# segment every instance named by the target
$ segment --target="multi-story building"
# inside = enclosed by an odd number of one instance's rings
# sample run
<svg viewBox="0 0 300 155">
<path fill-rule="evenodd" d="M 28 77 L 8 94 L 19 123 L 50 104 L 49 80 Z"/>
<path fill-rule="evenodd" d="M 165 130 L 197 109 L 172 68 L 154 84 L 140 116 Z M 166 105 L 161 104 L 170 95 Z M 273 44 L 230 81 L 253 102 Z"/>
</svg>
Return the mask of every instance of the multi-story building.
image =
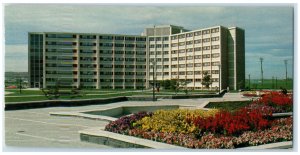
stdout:
<svg viewBox="0 0 300 155">
<path fill-rule="evenodd" d="M 138 89 L 150 87 L 149 83 L 153 82 L 153 69 L 155 80 L 164 80 L 177 79 L 189 81 L 188 87 L 194 89 L 203 89 L 201 82 L 204 72 L 208 72 L 212 77 L 213 82 L 210 88 L 223 88 L 238 89 L 238 87 L 244 85 L 245 73 L 245 61 L 244 30 L 235 27 L 231 28 L 227 28 L 220 26 L 190 31 L 178 26 L 168 25 L 166 26 L 158 26 L 150 28 L 146 28 L 142 35 L 121 35 L 103 34 L 69 33 L 46 32 L 40 33 L 29 33 L 29 64 L 30 86 L 42 88 L 53 87 L 58 84 L 62 87 L 86 87 L 99 89 L 103 88 L 120 89 Z"/>
</svg>

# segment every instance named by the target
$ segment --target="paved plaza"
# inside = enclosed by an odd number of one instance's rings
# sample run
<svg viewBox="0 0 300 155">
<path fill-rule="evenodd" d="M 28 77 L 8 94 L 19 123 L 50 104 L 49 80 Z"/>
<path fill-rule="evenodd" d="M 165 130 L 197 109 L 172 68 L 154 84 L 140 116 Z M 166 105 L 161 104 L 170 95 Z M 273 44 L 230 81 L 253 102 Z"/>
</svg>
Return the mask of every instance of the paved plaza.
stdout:
<svg viewBox="0 0 300 155">
<path fill-rule="evenodd" d="M 34 148 L 45 149 L 78 149 L 83 152 L 86 149 L 99 149 L 104 148 L 108 149 L 111 147 L 108 146 L 90 143 L 80 141 L 80 139 L 78 131 L 96 127 L 103 127 L 109 122 L 105 121 L 95 120 L 73 117 L 69 117 L 53 116 L 49 115 L 49 112 L 67 112 L 111 108 L 120 106 L 137 105 L 174 105 L 197 106 L 202 106 L 209 101 L 230 101 L 247 100 L 250 98 L 243 98 L 240 93 L 227 93 L 221 98 L 213 98 L 191 99 L 178 99 L 174 100 L 168 99 L 155 102 L 149 101 L 130 101 L 114 103 L 102 105 L 79 106 L 75 107 L 54 107 L 34 109 L 21 110 L 9 111 L 5 111 L 5 146 L 7 150 L 26 149 L 30 149 Z"/>
</svg>

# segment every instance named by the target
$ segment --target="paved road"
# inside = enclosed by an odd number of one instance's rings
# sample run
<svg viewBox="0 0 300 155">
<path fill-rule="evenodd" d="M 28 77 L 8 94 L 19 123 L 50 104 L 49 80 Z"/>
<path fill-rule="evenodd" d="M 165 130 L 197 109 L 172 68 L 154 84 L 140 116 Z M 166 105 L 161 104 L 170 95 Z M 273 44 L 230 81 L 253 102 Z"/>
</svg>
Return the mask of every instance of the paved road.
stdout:
<svg viewBox="0 0 300 155">
<path fill-rule="evenodd" d="M 80 152 L 83 149 L 97 149 L 110 148 L 109 146 L 94 144 L 80 141 L 78 131 L 93 127 L 104 127 L 108 122 L 104 121 L 84 119 L 82 118 L 70 117 L 50 116 L 48 112 L 69 111 L 76 111 L 100 109 L 119 106 L 130 105 L 145 105 L 174 104 L 190 106 L 200 106 L 208 101 L 238 100 L 246 100 L 240 94 L 232 93 L 228 93 L 222 98 L 196 99 L 190 99 L 162 100 L 155 102 L 150 101 L 146 102 L 128 101 L 102 105 L 97 105 L 74 107 L 57 107 L 33 109 L 9 111 L 5 111 L 5 142 L 7 149 L 16 149 L 10 147 L 18 147 L 18 149 L 24 149 L 32 147 L 41 148 L 50 148 L 79 149 Z"/>
</svg>

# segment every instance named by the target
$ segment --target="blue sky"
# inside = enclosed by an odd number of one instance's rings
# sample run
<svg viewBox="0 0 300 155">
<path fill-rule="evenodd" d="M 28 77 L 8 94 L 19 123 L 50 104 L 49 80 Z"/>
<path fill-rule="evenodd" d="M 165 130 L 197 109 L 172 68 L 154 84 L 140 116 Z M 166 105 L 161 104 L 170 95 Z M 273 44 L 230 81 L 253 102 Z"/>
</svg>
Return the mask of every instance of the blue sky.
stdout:
<svg viewBox="0 0 300 155">
<path fill-rule="evenodd" d="M 263 64 L 264 74 L 265 78 L 277 77 L 281 78 L 285 77 L 285 71 L 284 60 L 288 59 L 288 76 L 292 78 L 293 64 L 293 50 L 294 44 L 293 37 L 294 31 L 293 6 L 279 6 L 256 5 L 246 6 L 230 5 L 222 6 L 215 6 L 211 5 L 205 6 L 200 4 L 178 5 L 165 4 L 155 5 L 130 5 L 72 4 L 16 4 L 12 5 L 5 5 L 4 12 L 5 36 L 5 71 L 27 71 L 27 32 L 57 32 L 83 32 L 129 34 L 138 34 L 142 33 L 145 27 L 156 25 L 166 24 L 179 25 L 191 30 L 220 25 L 227 27 L 236 26 L 245 29 L 246 59 L 246 78 L 250 73 L 252 78 L 260 78 L 260 67 L 259 56 L 264 58 Z"/>
</svg>

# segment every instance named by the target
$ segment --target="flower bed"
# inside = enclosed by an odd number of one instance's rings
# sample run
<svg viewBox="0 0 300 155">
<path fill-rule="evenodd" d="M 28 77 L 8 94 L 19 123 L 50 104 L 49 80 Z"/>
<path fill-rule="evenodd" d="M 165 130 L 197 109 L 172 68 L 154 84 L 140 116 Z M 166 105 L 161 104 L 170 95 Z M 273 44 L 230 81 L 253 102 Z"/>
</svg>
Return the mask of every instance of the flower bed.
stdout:
<svg viewBox="0 0 300 155">
<path fill-rule="evenodd" d="M 129 116 L 125 116 L 107 125 L 105 130 L 113 132 L 152 140 L 190 148 L 233 148 L 251 146 L 284 141 L 289 141 L 293 139 L 292 132 L 292 117 L 277 119 L 269 119 L 274 111 L 283 110 L 289 110 L 285 108 L 292 105 L 292 101 L 289 97 L 276 94 L 270 93 L 271 97 L 267 95 L 247 106 L 232 112 L 214 109 L 206 111 L 207 110 L 189 110 L 185 109 L 171 110 L 159 110 L 152 113 L 142 112 Z M 273 96 L 280 97 L 280 99 L 272 99 Z"/>
</svg>

